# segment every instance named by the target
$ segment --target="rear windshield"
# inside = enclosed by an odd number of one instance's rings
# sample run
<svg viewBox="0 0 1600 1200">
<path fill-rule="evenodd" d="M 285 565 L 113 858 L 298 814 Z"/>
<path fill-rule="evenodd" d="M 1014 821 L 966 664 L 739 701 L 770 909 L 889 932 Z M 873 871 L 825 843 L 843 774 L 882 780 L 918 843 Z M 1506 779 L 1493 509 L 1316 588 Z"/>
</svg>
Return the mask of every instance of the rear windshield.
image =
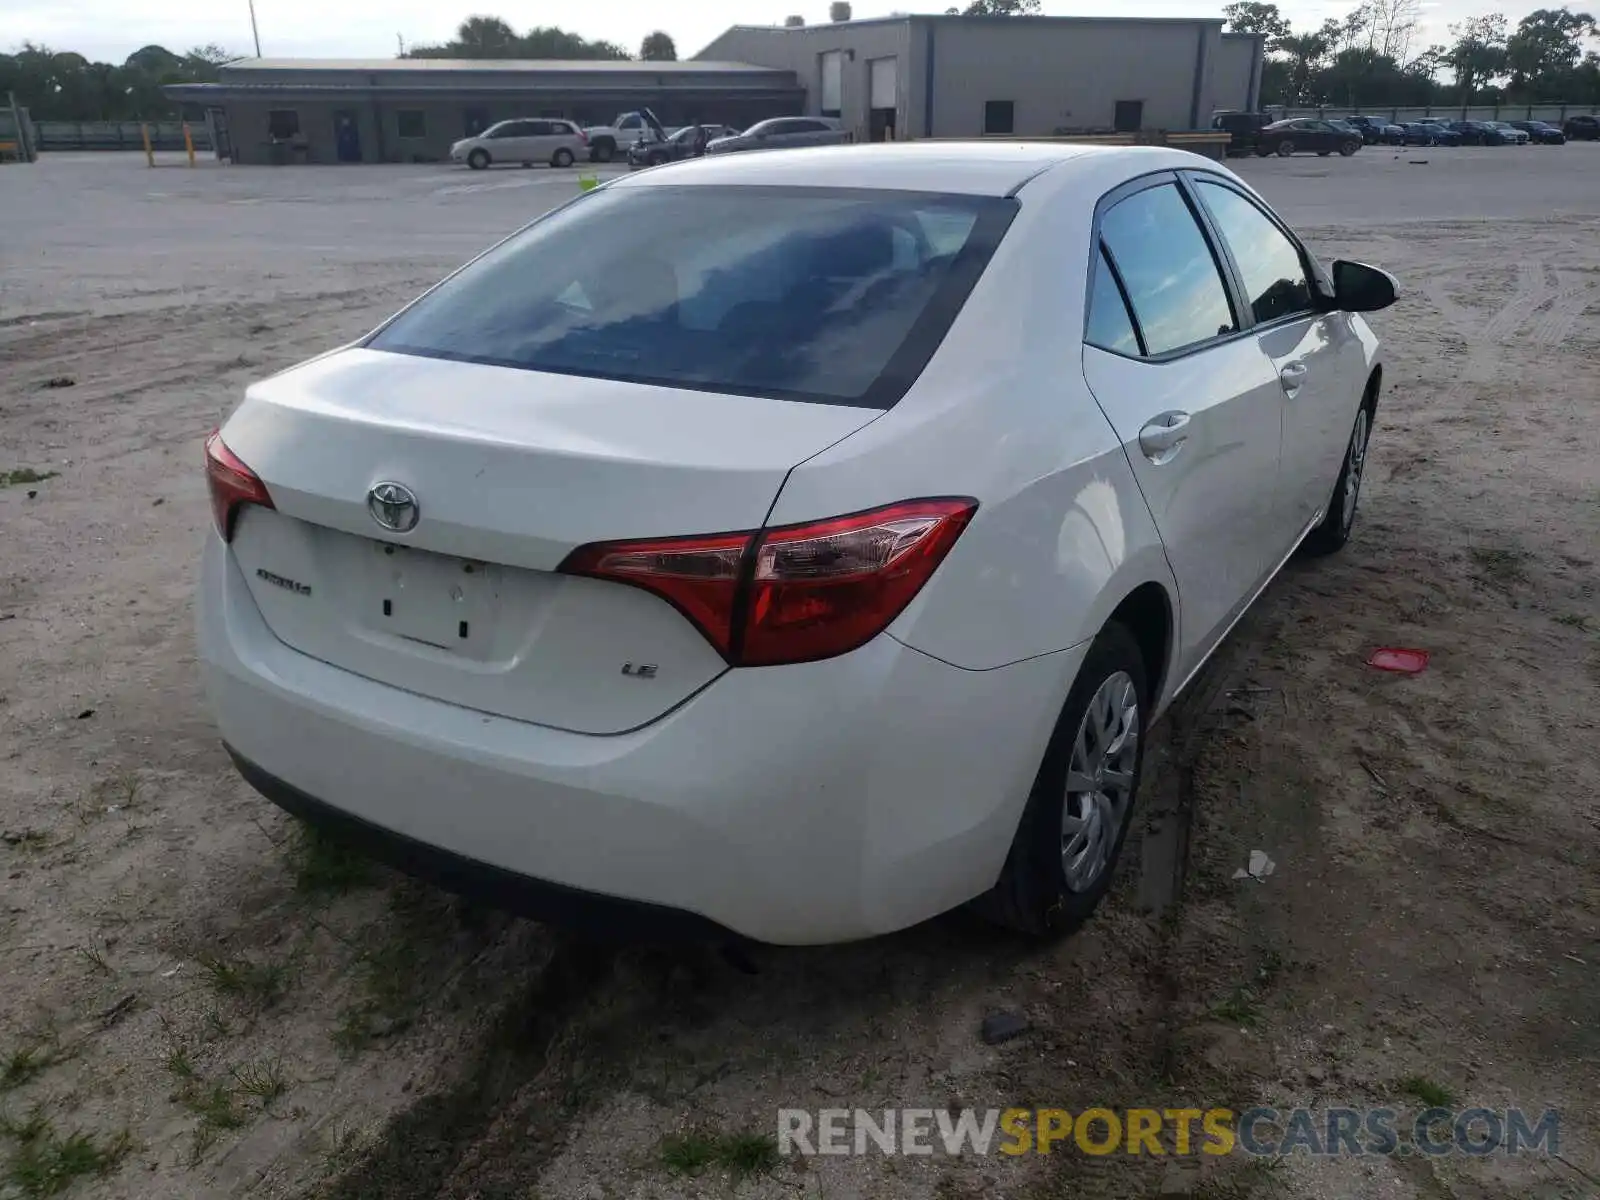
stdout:
<svg viewBox="0 0 1600 1200">
<path fill-rule="evenodd" d="M 1013 200 L 925 193 L 799 188 L 656 186 L 600 189 L 527 228 L 442 283 L 366 341 L 373 349 L 559 373 L 745 395 L 888 408 L 910 387 L 945 335 L 1016 212 Z"/>
</svg>

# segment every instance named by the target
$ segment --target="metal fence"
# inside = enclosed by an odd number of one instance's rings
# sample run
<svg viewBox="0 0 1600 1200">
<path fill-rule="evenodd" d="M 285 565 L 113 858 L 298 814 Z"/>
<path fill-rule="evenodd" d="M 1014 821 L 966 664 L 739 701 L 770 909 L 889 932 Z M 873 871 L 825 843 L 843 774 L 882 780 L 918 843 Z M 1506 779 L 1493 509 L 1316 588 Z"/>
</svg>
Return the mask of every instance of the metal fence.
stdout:
<svg viewBox="0 0 1600 1200">
<path fill-rule="evenodd" d="M 38 148 L 42 151 L 95 150 L 144 150 L 142 125 L 149 128 L 152 150 L 184 150 L 183 122 L 89 122 L 37 121 Z M 188 123 L 194 147 L 198 152 L 211 150 L 210 133 L 204 120 Z"/>
<path fill-rule="evenodd" d="M 1285 108 L 1280 111 L 1283 118 L 1311 117 L 1336 119 L 1350 115 L 1370 115 L 1387 118 L 1396 123 L 1411 122 L 1424 117 L 1466 120 L 1540 120 L 1559 125 L 1570 116 L 1585 114 L 1600 114 L 1600 104 L 1510 104 L 1493 105 L 1392 107 L 1353 105 L 1343 107 L 1330 105 L 1313 108 Z"/>
</svg>

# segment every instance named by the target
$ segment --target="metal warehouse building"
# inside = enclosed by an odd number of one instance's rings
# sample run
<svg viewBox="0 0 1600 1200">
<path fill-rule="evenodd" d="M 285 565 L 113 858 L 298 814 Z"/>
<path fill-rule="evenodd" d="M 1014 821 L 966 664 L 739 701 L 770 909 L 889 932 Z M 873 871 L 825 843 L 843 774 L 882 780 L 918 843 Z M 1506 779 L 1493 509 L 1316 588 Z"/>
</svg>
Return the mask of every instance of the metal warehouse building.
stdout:
<svg viewBox="0 0 1600 1200">
<path fill-rule="evenodd" d="M 229 147 L 236 163 L 410 162 L 446 159 L 451 143 L 506 118 L 564 117 L 586 125 L 607 123 L 620 112 L 650 106 L 668 125 L 715 120 L 742 127 L 765 118 L 799 112 L 805 96 L 792 72 L 745 64 L 716 62 L 546 61 L 411 59 L 351 60 L 250 59 L 223 66 L 218 83 L 170 85 L 163 89 L 169 97 L 203 108 L 219 147 Z"/>
<path fill-rule="evenodd" d="M 806 114 L 839 116 L 859 139 L 880 138 L 890 129 L 896 139 L 993 135 L 1032 137 L 1099 131 L 1190 130 L 1208 127 L 1215 109 L 1255 109 L 1260 84 L 1263 38 L 1222 33 L 1223 19 L 1140 19 L 1006 16 L 911 15 L 801 27 L 734 27 L 706 47 L 702 58 L 732 60 L 791 70 L 806 91 Z"/>
<path fill-rule="evenodd" d="M 389 162 L 443 160 L 451 143 L 504 118 L 563 117 L 585 125 L 605 123 L 621 111 L 649 106 L 669 126 L 700 120 L 743 127 L 773 115 L 837 116 L 858 140 L 1203 129 L 1216 109 L 1255 109 L 1260 87 L 1263 41 L 1258 35 L 1224 34 L 1222 18 L 1165 19 L 911 15 L 797 27 L 735 26 L 692 59 L 683 62 L 447 60 L 246 60 L 223 67 L 219 83 L 168 86 L 167 95 L 205 110 L 208 123 L 238 162 Z"/>
</svg>

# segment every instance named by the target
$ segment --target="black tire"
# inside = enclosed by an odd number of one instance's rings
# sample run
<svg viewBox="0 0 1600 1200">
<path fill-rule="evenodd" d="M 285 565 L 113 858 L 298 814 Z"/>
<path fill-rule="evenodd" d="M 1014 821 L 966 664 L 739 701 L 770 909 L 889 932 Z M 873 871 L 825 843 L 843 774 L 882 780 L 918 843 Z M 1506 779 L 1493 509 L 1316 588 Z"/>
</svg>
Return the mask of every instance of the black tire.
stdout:
<svg viewBox="0 0 1600 1200">
<path fill-rule="evenodd" d="M 1084 660 L 1060 714 L 1000 876 L 993 888 L 974 902 L 976 911 L 998 924 L 1038 937 L 1062 935 L 1078 927 L 1091 915 L 1109 889 L 1137 801 L 1149 704 L 1145 664 L 1137 641 L 1125 627 L 1113 621 L 1097 636 Z M 1121 687 L 1123 675 L 1137 701 L 1132 730 L 1135 737 L 1127 795 L 1102 866 L 1088 886 L 1069 887 L 1064 857 L 1064 820 L 1067 805 L 1074 802 L 1068 792 L 1068 773 L 1081 728 L 1086 725 L 1090 704 L 1104 688 Z"/>
<path fill-rule="evenodd" d="M 1295 149 L 1294 144 L 1291 140 L 1285 139 L 1277 144 L 1275 153 L 1280 157 L 1287 157 L 1292 155 Z"/>
<path fill-rule="evenodd" d="M 487 151 L 477 148 L 470 152 L 467 159 L 468 166 L 474 170 L 484 170 L 490 165 L 491 159 Z"/>
<path fill-rule="evenodd" d="M 556 150 L 551 159 L 551 166 L 555 168 L 567 168 L 572 166 L 575 160 L 574 156 L 571 150 L 564 147 Z"/>
<path fill-rule="evenodd" d="M 1369 391 L 1353 425 L 1344 460 L 1323 521 L 1310 532 L 1301 545 L 1305 555 L 1316 557 L 1332 554 L 1342 549 L 1350 538 L 1358 508 L 1359 496 L 1375 413 L 1375 396 Z M 1354 484 L 1351 488 L 1351 473 L 1354 472 Z"/>
<path fill-rule="evenodd" d="M 602 163 L 609 163 L 615 155 L 616 149 L 615 142 L 608 138 L 596 139 L 591 145 L 590 154 L 591 161 Z"/>
<path fill-rule="evenodd" d="M 1341 156 L 1349 157 L 1355 154 L 1360 147 L 1360 144 L 1353 141 L 1347 141 L 1340 144 L 1338 151 Z"/>
</svg>

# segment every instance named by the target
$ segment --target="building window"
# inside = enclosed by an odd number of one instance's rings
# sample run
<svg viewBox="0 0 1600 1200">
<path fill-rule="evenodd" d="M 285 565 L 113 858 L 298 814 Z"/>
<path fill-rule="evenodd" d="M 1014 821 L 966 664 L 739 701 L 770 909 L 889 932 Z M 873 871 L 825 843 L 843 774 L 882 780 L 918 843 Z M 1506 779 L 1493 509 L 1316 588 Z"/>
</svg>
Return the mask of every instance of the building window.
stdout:
<svg viewBox="0 0 1600 1200">
<path fill-rule="evenodd" d="M 1014 101 L 991 101 L 985 103 L 983 132 L 987 135 L 998 134 L 1012 134 L 1014 130 Z"/>
<path fill-rule="evenodd" d="M 426 124 L 424 111 L 418 110 L 399 110 L 397 114 L 397 127 L 398 137 L 402 139 L 422 139 L 426 137 Z"/>
<path fill-rule="evenodd" d="M 288 140 L 298 136 L 300 132 L 299 113 L 295 110 L 268 110 L 268 129 L 269 137 L 275 140 Z"/>
<path fill-rule="evenodd" d="M 1113 128 L 1119 132 L 1138 132 L 1142 127 L 1143 100 L 1120 100 L 1115 102 Z"/>
</svg>

